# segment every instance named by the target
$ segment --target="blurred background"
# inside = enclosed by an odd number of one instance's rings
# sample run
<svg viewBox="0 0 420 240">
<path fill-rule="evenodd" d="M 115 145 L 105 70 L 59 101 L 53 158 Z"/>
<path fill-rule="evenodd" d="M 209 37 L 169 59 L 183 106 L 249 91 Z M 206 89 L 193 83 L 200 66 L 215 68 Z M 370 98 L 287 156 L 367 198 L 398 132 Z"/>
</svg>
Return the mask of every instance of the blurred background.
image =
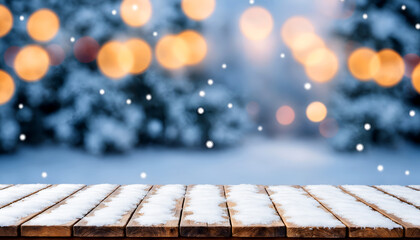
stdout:
<svg viewBox="0 0 420 240">
<path fill-rule="evenodd" d="M 66 1 L 54 0 L 0 0 L 0 183 L 64 182 L 93 183 L 209 183 L 224 184 L 247 183 L 272 184 L 420 184 L 420 2 L 416 0 L 313 0 L 274 1 L 264 0 L 115 0 L 99 1 L 77 0 Z"/>
</svg>

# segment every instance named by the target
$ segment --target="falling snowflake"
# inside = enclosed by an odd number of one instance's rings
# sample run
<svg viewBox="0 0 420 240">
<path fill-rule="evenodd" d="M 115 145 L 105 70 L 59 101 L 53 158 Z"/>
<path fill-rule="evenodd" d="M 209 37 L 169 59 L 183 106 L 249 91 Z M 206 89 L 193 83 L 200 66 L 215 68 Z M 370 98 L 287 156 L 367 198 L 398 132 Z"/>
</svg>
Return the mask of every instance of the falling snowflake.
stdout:
<svg viewBox="0 0 420 240">
<path fill-rule="evenodd" d="M 285 54 L 283 53 L 281 53 L 280 56 L 281 58 L 285 58 Z"/>
<path fill-rule="evenodd" d="M 205 95 L 205 91 L 200 91 L 199 94 L 200 97 L 204 97 Z"/>
<path fill-rule="evenodd" d="M 104 89 L 100 89 L 99 91 L 100 95 L 104 95 L 105 94 L 105 90 Z"/>
<path fill-rule="evenodd" d="M 258 132 L 259 130 L 260 132 L 264 129 L 263 128 L 262 126 L 258 126 L 257 130 L 258 128 Z"/>
<path fill-rule="evenodd" d="M 405 175 L 408 175 L 406 176 L 410 175 L 410 171 L 408 170 L 406 170 L 405 173 Z"/>
<path fill-rule="evenodd" d="M 206 146 L 209 150 L 210 149 L 214 147 L 214 145 L 213 141 L 209 140 L 206 142 Z"/>
<path fill-rule="evenodd" d="M 197 113 L 201 115 L 202 114 L 204 113 L 204 109 L 201 107 L 200 106 L 197 110 Z"/>
<path fill-rule="evenodd" d="M 153 32 L 153 36 L 155 37 L 159 35 L 158 34 L 155 30 L 155 32 Z"/>
<path fill-rule="evenodd" d="M 368 17 L 368 16 L 365 12 L 363 15 L 363 19 L 367 19 Z"/>
<path fill-rule="evenodd" d="M 25 141 L 26 139 L 26 135 L 24 134 L 20 134 L 19 138 L 21 142 L 22 141 Z"/>
<path fill-rule="evenodd" d="M 413 117 L 417 114 L 416 113 L 414 110 L 410 110 L 409 112 L 409 116 L 412 117 Z"/>
<path fill-rule="evenodd" d="M 18 106 L 19 109 L 23 109 L 24 106 L 21 102 Z"/>
<path fill-rule="evenodd" d="M 406 10 L 406 5 L 402 5 L 401 8 L 402 10 Z"/>
<path fill-rule="evenodd" d="M 142 179 L 146 179 L 147 175 L 145 172 L 141 172 L 140 175 L 141 180 Z"/>
<path fill-rule="evenodd" d="M 208 79 L 208 85 L 213 85 L 214 81 L 212 79 Z"/>
<path fill-rule="evenodd" d="M 25 17 L 22 15 L 19 17 L 20 21 L 24 21 Z"/>
<path fill-rule="evenodd" d="M 378 165 L 377 168 L 378 171 L 381 172 L 385 169 L 384 168 L 383 165 Z"/>
<path fill-rule="evenodd" d="M 227 107 L 230 109 L 234 106 L 233 105 L 232 103 L 228 103 Z"/>
<path fill-rule="evenodd" d="M 365 123 L 364 125 L 364 129 L 367 131 L 369 131 L 371 129 L 371 125 L 369 123 Z"/>
<path fill-rule="evenodd" d="M 223 63 L 221 67 L 224 69 L 228 68 L 227 67 L 227 64 L 224 63 L 224 65 Z"/>
<path fill-rule="evenodd" d="M 356 145 L 356 149 L 359 153 L 360 152 L 364 150 L 364 145 L 360 143 Z"/>
<path fill-rule="evenodd" d="M 48 175 L 47 172 L 42 172 L 41 175 L 42 178 L 47 178 Z"/>
<path fill-rule="evenodd" d="M 146 96 L 146 100 L 149 101 L 152 99 L 152 95 L 151 94 L 147 94 Z"/>
<path fill-rule="evenodd" d="M 112 11 L 112 15 L 116 15 L 117 13 L 117 12 L 114 8 Z"/>
<path fill-rule="evenodd" d="M 132 102 L 132 100 L 131 99 L 127 99 L 126 102 L 126 104 L 130 105 Z"/>
<path fill-rule="evenodd" d="M 310 90 L 312 86 L 311 85 L 310 83 L 305 83 L 304 86 L 305 90 Z"/>
<path fill-rule="evenodd" d="M 73 37 L 71 37 L 70 40 L 71 42 L 75 42 L 75 38 Z"/>
</svg>

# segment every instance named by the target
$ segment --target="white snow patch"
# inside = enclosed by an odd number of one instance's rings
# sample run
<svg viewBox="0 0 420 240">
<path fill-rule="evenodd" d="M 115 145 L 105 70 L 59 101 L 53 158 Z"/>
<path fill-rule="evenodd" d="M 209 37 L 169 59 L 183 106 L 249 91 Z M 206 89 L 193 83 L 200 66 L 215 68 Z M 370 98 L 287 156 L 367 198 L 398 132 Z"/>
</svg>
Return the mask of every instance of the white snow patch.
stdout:
<svg viewBox="0 0 420 240">
<path fill-rule="evenodd" d="M 0 206 L 10 203 L 24 197 L 29 194 L 39 190 L 43 188 L 47 187 L 47 184 L 24 184 L 20 185 L 16 185 L 5 189 L 0 191 Z"/>
<path fill-rule="evenodd" d="M 265 224 L 269 224 L 275 221 L 279 221 L 281 217 L 279 217 L 274 209 L 270 207 L 272 203 L 268 195 L 264 193 L 259 193 L 257 185 L 240 184 L 242 185 L 231 185 L 228 187 L 229 191 L 227 194 L 227 200 L 236 204 L 232 209 L 236 211 L 234 215 L 231 217 L 245 225 Z"/>
<path fill-rule="evenodd" d="M 195 185 L 188 191 L 187 196 L 189 199 L 188 206 L 183 210 L 193 213 L 185 217 L 186 220 L 191 220 L 197 222 L 210 224 L 219 223 L 225 221 L 225 217 L 227 216 L 226 211 L 224 206 L 219 206 L 219 205 L 227 202 L 223 196 L 223 192 L 218 186 L 212 185 Z"/>
<path fill-rule="evenodd" d="M 2 189 L 10 185 L 6 184 L 0 184 L 0 189 Z"/>
<path fill-rule="evenodd" d="M 178 219 L 174 216 L 177 199 L 183 197 L 185 193 L 185 186 L 177 184 L 167 185 L 162 186 L 152 195 L 143 203 L 142 207 L 139 212 L 143 214 L 134 220 L 139 224 L 145 226 L 150 226 L 164 224 L 169 221 Z"/>
<path fill-rule="evenodd" d="M 335 227 L 344 226 L 341 222 L 336 219 L 332 214 L 323 209 L 319 202 L 314 199 L 307 194 L 303 189 L 299 189 L 291 186 L 270 186 L 269 188 L 274 194 L 270 195 L 271 198 L 284 213 L 282 217 L 286 217 L 287 221 L 294 224 L 298 226 L 307 227 L 318 227 L 331 228 Z"/>
<path fill-rule="evenodd" d="M 420 226 L 420 210 L 413 206 L 409 204 L 403 202 L 394 197 L 391 196 L 371 187 L 362 185 L 344 185 L 343 187 L 348 191 L 356 195 L 367 202 L 375 205 L 387 212 L 392 214 L 401 219 L 405 222 L 415 225 Z"/>
<path fill-rule="evenodd" d="M 144 198 L 148 191 L 149 186 L 142 184 L 135 184 L 133 185 L 128 185 L 121 187 L 121 190 L 118 195 L 115 196 L 107 202 L 102 202 L 106 207 L 100 209 L 94 212 L 93 216 L 86 217 L 83 219 L 87 221 L 86 225 L 91 226 L 102 226 L 115 224 L 119 222 L 125 213 L 136 207 L 140 200 Z"/>
<path fill-rule="evenodd" d="M 97 205 L 109 194 L 115 189 L 116 185 L 110 184 L 100 184 L 96 185 L 92 185 L 87 188 L 80 191 L 68 199 L 64 202 L 66 203 L 54 209 L 50 212 L 46 212 L 37 216 L 31 220 L 26 224 L 30 225 L 38 225 L 42 226 L 61 225 L 80 218 L 84 217 L 88 211 L 89 211 Z"/>
<path fill-rule="evenodd" d="M 72 184 L 61 184 L 56 186 L 55 186 L 42 190 L 39 192 L 3 208 L 0 209 L 0 226 L 8 226 L 16 224 L 20 219 L 27 217 L 32 214 L 39 212 L 48 207 L 53 205 L 62 199 L 66 197 L 84 185 Z"/>
<path fill-rule="evenodd" d="M 374 228 L 378 227 L 390 229 L 401 228 L 400 226 L 373 209 L 358 200 L 352 196 L 343 192 L 342 190 L 334 186 L 328 185 L 309 185 L 305 187 L 310 193 L 317 198 L 324 204 L 328 207 L 337 215 L 345 219 L 351 223 L 357 226 L 364 227 L 369 227 Z"/>
<path fill-rule="evenodd" d="M 420 191 L 414 190 L 410 188 L 404 186 L 396 185 L 378 185 L 375 187 L 377 187 L 393 195 L 405 200 L 410 203 L 414 204 L 416 206 L 420 206 Z"/>
<path fill-rule="evenodd" d="M 420 185 L 409 185 L 409 186 L 418 190 L 420 190 Z"/>
</svg>

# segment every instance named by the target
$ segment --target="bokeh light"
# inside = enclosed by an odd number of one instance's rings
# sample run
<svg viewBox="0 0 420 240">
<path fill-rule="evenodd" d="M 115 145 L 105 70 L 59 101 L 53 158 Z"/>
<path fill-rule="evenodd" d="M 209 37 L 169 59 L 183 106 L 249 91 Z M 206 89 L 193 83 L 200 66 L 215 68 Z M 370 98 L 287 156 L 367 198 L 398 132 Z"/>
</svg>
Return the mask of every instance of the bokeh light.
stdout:
<svg viewBox="0 0 420 240">
<path fill-rule="evenodd" d="M 6 72 L 2 70 L 0 70 L 0 105 L 4 104 L 7 102 L 12 98 L 15 91 L 15 85 L 13 80 L 11 76 Z"/>
<path fill-rule="evenodd" d="M 60 45 L 56 44 L 51 44 L 47 46 L 46 49 L 49 55 L 50 61 L 50 65 L 55 66 L 60 65 L 63 61 L 65 58 L 65 52 L 63 48 Z"/>
<path fill-rule="evenodd" d="M 77 60 L 83 63 L 88 63 L 94 61 L 96 58 L 100 47 L 97 41 L 91 37 L 87 36 L 84 37 L 80 38 L 79 38 L 74 45 L 73 53 Z"/>
<path fill-rule="evenodd" d="M 262 40 L 268 37 L 272 30 L 273 26 L 273 19 L 269 11 L 264 8 L 260 7 L 251 7 L 246 10 L 241 16 L 240 21 L 240 29 L 245 37 L 251 40 L 257 41 Z"/>
<path fill-rule="evenodd" d="M 7 66 L 13 68 L 15 58 L 20 49 L 19 47 L 15 46 L 11 46 L 5 51 L 4 56 L 4 60 Z"/>
<path fill-rule="evenodd" d="M 150 1 L 148 0 L 123 0 L 120 7 L 120 13 L 123 21 L 128 25 L 132 27 L 140 27 L 144 25 L 148 22 L 151 17 L 152 13 L 152 6 Z"/>
<path fill-rule="evenodd" d="M 336 120 L 332 118 L 327 118 L 321 122 L 319 126 L 319 131 L 322 136 L 326 138 L 330 138 L 334 137 L 337 133 L 339 129 L 339 126 Z"/>
<path fill-rule="evenodd" d="M 207 45 L 206 41 L 203 36 L 196 32 L 197 31 L 188 30 L 179 34 L 178 37 L 183 40 L 188 47 L 189 49 L 185 64 L 188 65 L 194 65 L 200 63 L 205 57 L 207 53 Z"/>
<path fill-rule="evenodd" d="M 290 18 L 282 25 L 281 34 L 282 38 L 286 45 L 290 47 L 295 40 L 296 37 L 303 33 L 312 32 L 316 31 L 312 23 L 307 19 L 303 17 L 299 16 L 295 16 L 295 17 Z"/>
<path fill-rule="evenodd" d="M 311 32 L 307 32 L 305 33 L 301 33 L 296 36 L 294 41 L 291 43 L 290 47 L 292 51 L 294 57 L 297 61 L 301 63 L 305 63 L 310 53 L 315 49 L 321 48 L 325 47 L 324 41 L 318 36 L 315 33 Z"/>
<path fill-rule="evenodd" d="M 32 82 L 33 81 L 37 81 L 41 79 L 47 72 L 49 67 L 50 61 L 49 55 L 47 51 L 41 47 L 37 45 L 28 45 L 21 49 L 16 56 L 14 63 L 15 72 L 18 76 L 24 80 Z"/>
<path fill-rule="evenodd" d="M 418 64 L 415 68 L 412 73 L 412 84 L 414 88 L 417 92 L 418 93 L 420 94 L 420 64 Z"/>
<path fill-rule="evenodd" d="M 320 122 L 324 120 L 327 115 L 327 110 L 326 106 L 323 103 L 316 101 L 309 104 L 306 110 L 306 114 L 308 119 L 313 122 Z"/>
<path fill-rule="evenodd" d="M 348 61 L 348 68 L 352 75 L 356 78 L 360 80 L 365 81 L 372 79 L 373 77 L 379 69 L 379 63 L 378 65 L 376 61 L 373 61 L 374 57 L 376 56 L 376 52 L 372 49 L 363 47 L 356 50 L 349 56 Z"/>
<path fill-rule="evenodd" d="M 8 34 L 11 29 L 13 25 L 13 16 L 9 9 L 5 6 L 0 4 L 0 37 L 2 37 Z"/>
<path fill-rule="evenodd" d="M 209 17 L 213 12 L 215 8 L 216 2 L 215 0 L 199 0 L 201 1 L 193 0 L 182 0 L 181 5 L 182 9 L 186 16 L 193 20 L 200 21 L 205 19 Z"/>
<path fill-rule="evenodd" d="M 149 66 L 152 60 L 152 51 L 150 47 L 144 40 L 136 38 L 132 38 L 134 39 L 129 39 L 125 44 L 132 54 L 133 56 L 134 62 L 130 71 L 131 74 L 139 74 L 145 71 Z"/>
<path fill-rule="evenodd" d="M 279 124 L 284 125 L 289 125 L 294 122 L 295 117 L 295 113 L 293 109 L 289 106 L 285 105 L 279 108 L 276 113 L 276 118 Z"/>
<path fill-rule="evenodd" d="M 186 63 L 189 56 L 190 56 L 189 49 L 186 43 L 182 39 L 175 35 L 166 35 L 159 40 L 156 46 L 155 52 L 157 61 L 164 67 L 168 69 L 177 69 L 182 67 Z"/>
<path fill-rule="evenodd" d="M 48 9 L 40 9 L 32 14 L 29 18 L 27 24 L 27 31 L 31 38 L 37 41 L 45 42 L 50 40 L 55 37 L 60 27 L 60 23 L 59 19 L 56 14 L 52 11 Z"/>
<path fill-rule="evenodd" d="M 326 48 L 319 48 L 312 51 L 311 52 L 306 59 L 305 64 L 304 62 L 305 67 L 305 71 L 308 77 L 312 80 L 316 82 L 322 83 L 327 82 L 333 78 L 337 72 L 339 64 L 338 63 L 338 59 L 334 53 L 330 50 Z"/>
<path fill-rule="evenodd" d="M 409 53 L 411 54 L 407 54 L 403 57 L 405 65 L 405 74 L 403 74 L 407 77 L 411 77 L 413 71 L 415 67 L 419 64 L 420 64 L 420 58 L 417 54 Z"/>
<path fill-rule="evenodd" d="M 132 68 L 134 63 L 134 59 L 133 55 L 128 47 L 123 43 L 116 41 L 109 41 L 100 48 L 97 58 L 97 63 L 102 73 L 108 77 L 114 79 L 118 79 L 123 77 L 130 72 Z"/>
<path fill-rule="evenodd" d="M 403 77 L 405 70 L 405 66 L 404 62 L 402 58 L 398 53 L 393 50 L 389 49 L 384 49 L 377 53 L 373 59 L 372 65 L 370 65 L 373 69 L 376 68 L 376 65 L 380 65 L 378 70 L 373 77 L 376 83 L 381 86 L 386 87 L 390 87 L 394 86 L 400 82 Z"/>
</svg>

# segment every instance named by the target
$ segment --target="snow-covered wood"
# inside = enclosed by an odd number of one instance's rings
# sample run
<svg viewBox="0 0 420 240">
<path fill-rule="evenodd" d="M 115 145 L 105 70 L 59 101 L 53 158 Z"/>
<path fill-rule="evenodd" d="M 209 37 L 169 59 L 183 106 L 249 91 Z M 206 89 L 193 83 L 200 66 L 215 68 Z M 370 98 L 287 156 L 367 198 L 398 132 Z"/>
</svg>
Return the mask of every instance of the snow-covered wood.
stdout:
<svg viewBox="0 0 420 240">
<path fill-rule="evenodd" d="M 0 236 L 18 236 L 18 229 L 19 225 L 35 216 L 37 214 L 67 197 L 84 186 L 79 184 L 61 184 L 59 185 L 54 185 L 50 188 L 44 189 L 21 200 L 13 203 L 5 207 L 0 209 Z"/>
<path fill-rule="evenodd" d="M 410 188 L 404 186 L 396 185 L 377 185 L 375 187 L 391 195 L 400 199 L 417 207 L 420 208 L 420 191 L 414 190 Z"/>
<path fill-rule="evenodd" d="M 405 230 L 405 237 L 420 237 L 420 210 L 415 207 L 385 193 L 379 190 L 372 187 L 361 185 L 344 185 L 340 187 L 362 201 L 393 220 L 403 226 Z"/>
<path fill-rule="evenodd" d="M 47 184 L 18 184 L 20 185 L 15 185 L 11 187 L 4 189 L 0 191 L 0 208 L 12 203 L 25 197 L 36 192 L 49 186 L 51 186 Z"/>
<path fill-rule="evenodd" d="M 288 237 L 310 237 L 329 238 L 346 237 L 346 227 L 333 215 L 327 210 L 317 201 L 301 188 L 297 186 L 269 186 L 267 190 L 286 227 Z"/>
<path fill-rule="evenodd" d="M 10 184 L 0 184 L 0 190 L 3 189 L 4 189 L 11 186 Z"/>
<path fill-rule="evenodd" d="M 136 210 L 128 224 L 126 230 L 126 235 L 130 237 L 177 237 L 179 230 L 179 224 L 183 201 L 186 187 L 183 185 L 175 184 L 173 185 L 154 186 Z"/>
<path fill-rule="evenodd" d="M 285 227 L 274 207 L 268 195 L 263 186 L 241 184 L 243 185 L 230 185 L 225 187 L 227 201 L 229 212 L 231 218 L 232 232 L 232 236 L 237 237 L 278 237 L 285 236 Z"/>
<path fill-rule="evenodd" d="M 342 222 L 349 228 L 349 237 L 376 237 L 380 238 L 385 237 L 403 237 L 403 231 L 402 227 L 380 213 L 374 210 L 351 195 L 347 194 L 337 187 L 328 185 L 310 185 L 303 188 L 305 189 L 325 207 L 331 212 Z"/>
<path fill-rule="evenodd" d="M 116 191 L 109 196 L 73 227 L 74 231 L 74 236 L 89 237 L 123 237 L 125 227 L 134 211 L 140 202 L 151 188 L 151 185 L 136 184 L 131 185 L 120 186 Z"/>
<path fill-rule="evenodd" d="M 92 185 L 80 191 L 63 201 L 53 207 L 38 215 L 21 226 L 21 232 L 22 236 L 61 237 L 72 236 L 72 231 L 73 225 L 86 215 L 91 210 L 95 207 L 105 198 L 118 187 L 118 185 L 108 184 L 100 184 L 96 185 Z"/>
<path fill-rule="evenodd" d="M 188 186 L 183 209 L 180 226 L 180 235 L 184 237 L 229 237 L 231 233 L 231 227 L 229 219 L 225 195 L 223 186 L 211 185 L 193 185 Z"/>
<path fill-rule="evenodd" d="M 420 185 L 409 185 L 409 187 L 413 189 L 418 190 L 420 191 Z"/>
</svg>

